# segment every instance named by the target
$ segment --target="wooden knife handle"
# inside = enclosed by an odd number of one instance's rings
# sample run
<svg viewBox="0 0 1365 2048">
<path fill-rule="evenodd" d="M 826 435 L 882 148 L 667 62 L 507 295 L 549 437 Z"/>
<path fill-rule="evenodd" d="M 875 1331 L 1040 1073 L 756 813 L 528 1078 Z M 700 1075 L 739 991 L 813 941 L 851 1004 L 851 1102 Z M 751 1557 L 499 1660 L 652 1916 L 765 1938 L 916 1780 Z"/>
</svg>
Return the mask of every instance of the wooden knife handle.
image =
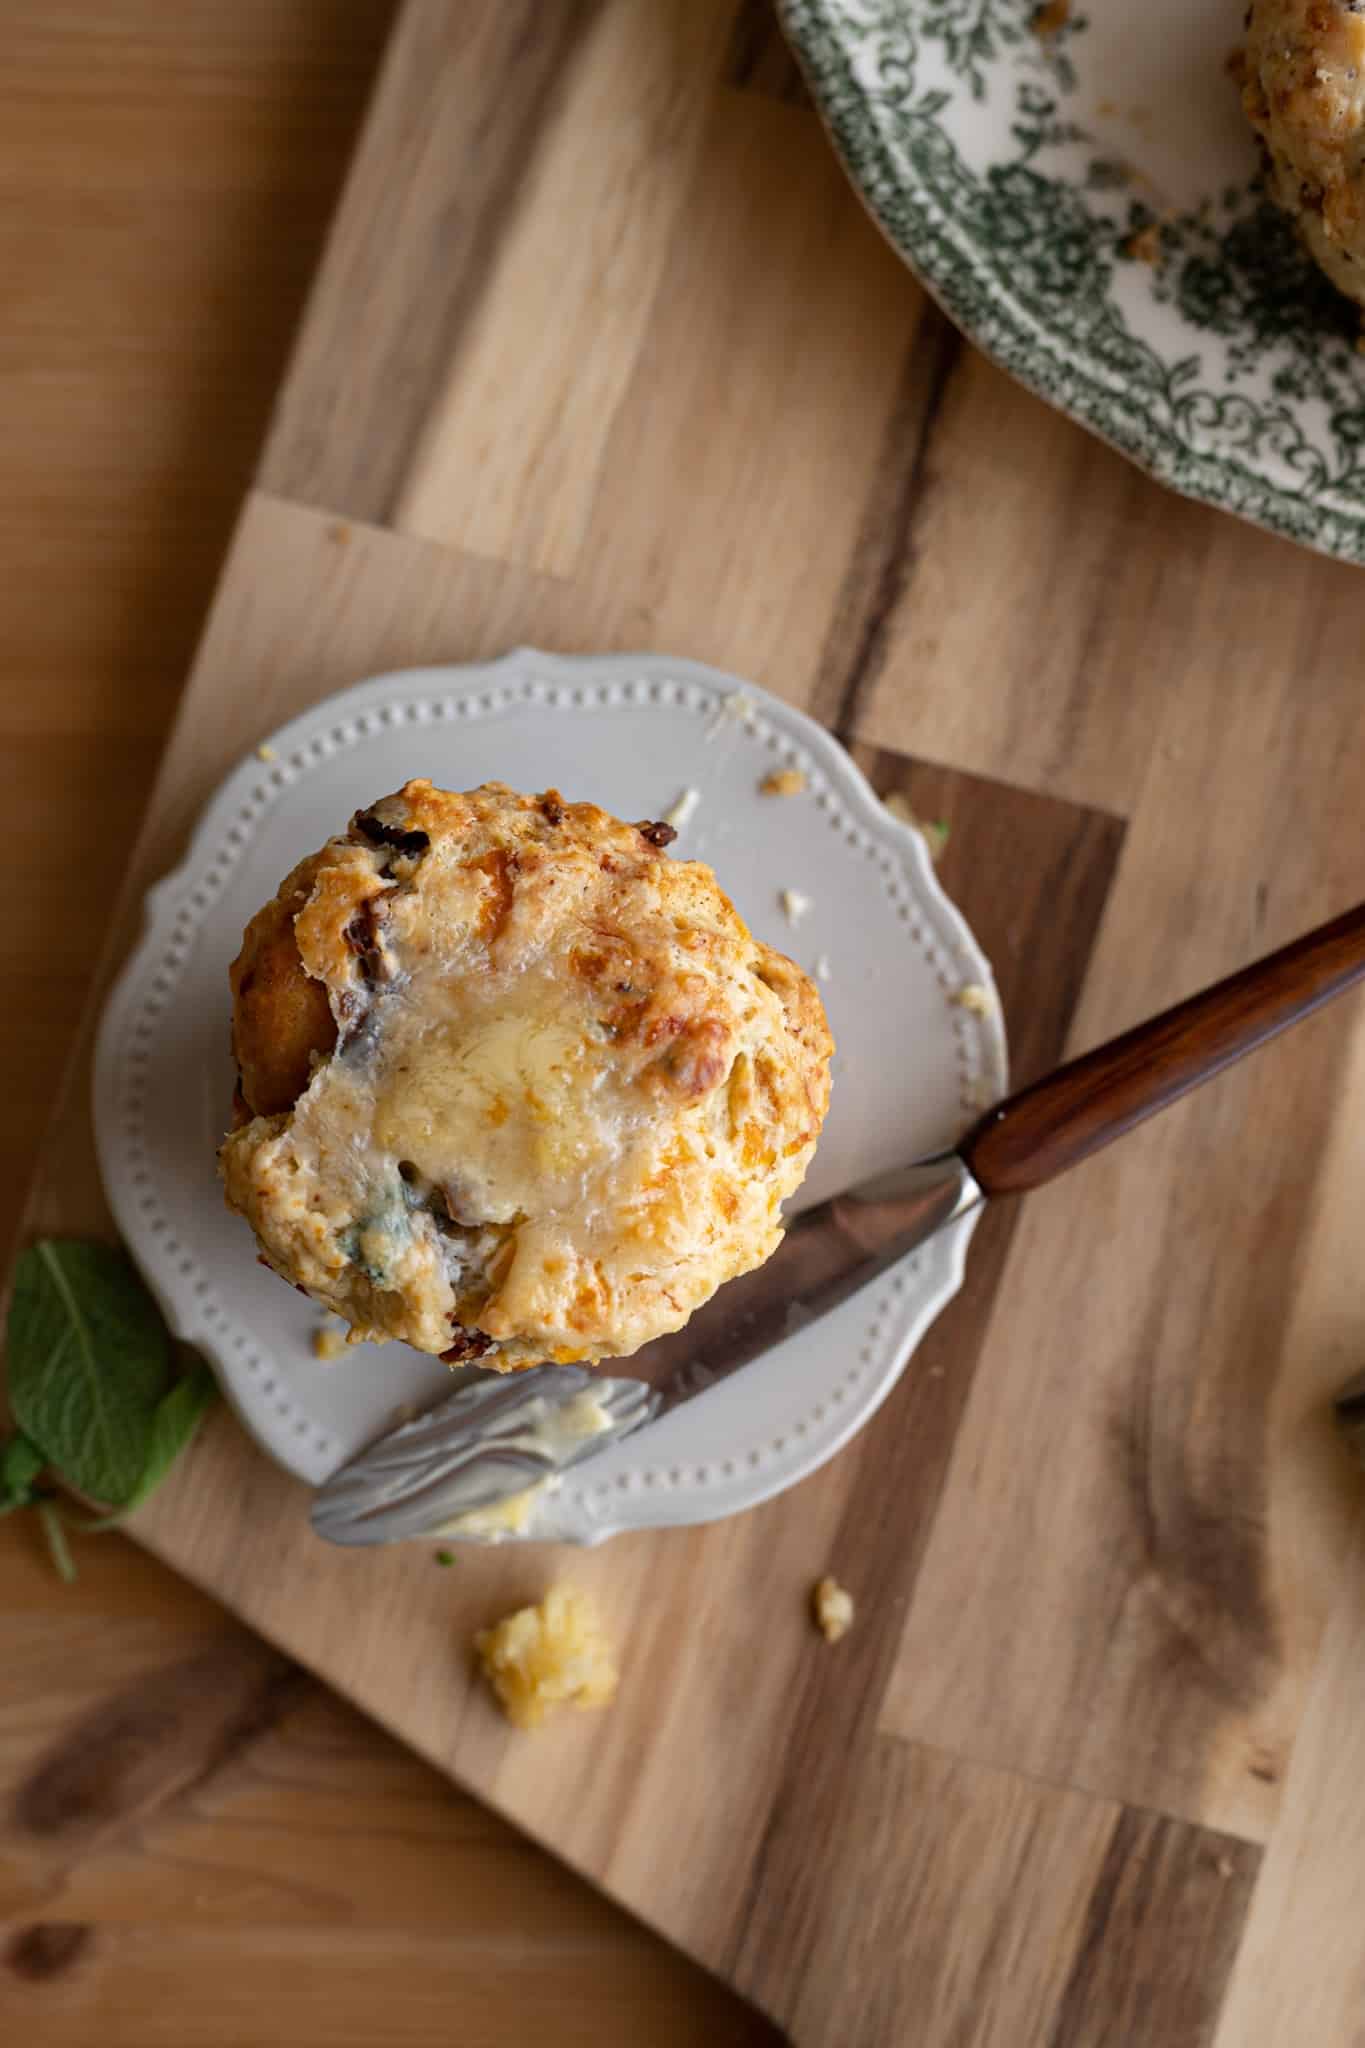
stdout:
<svg viewBox="0 0 1365 2048">
<path fill-rule="evenodd" d="M 1239 972 L 1071 1062 L 991 1109 L 958 1149 L 987 1196 L 1021 1192 L 1044 1183 L 1104 1147 L 1128 1129 L 1168 1105 L 1365 976 L 1365 906 L 1361 905 Z"/>
</svg>

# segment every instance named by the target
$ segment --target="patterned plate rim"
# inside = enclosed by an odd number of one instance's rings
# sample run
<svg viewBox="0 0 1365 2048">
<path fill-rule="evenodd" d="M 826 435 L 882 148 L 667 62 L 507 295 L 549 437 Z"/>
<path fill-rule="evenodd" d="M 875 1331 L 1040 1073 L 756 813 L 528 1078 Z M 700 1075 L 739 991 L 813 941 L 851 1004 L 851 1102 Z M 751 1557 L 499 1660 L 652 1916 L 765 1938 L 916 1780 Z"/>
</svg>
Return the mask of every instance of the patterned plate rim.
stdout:
<svg viewBox="0 0 1365 2048">
<path fill-rule="evenodd" d="M 1354 563 L 1365 563 L 1365 514 L 1352 515 L 1285 489 L 1226 454 L 1205 455 L 1154 420 L 1136 395 L 1104 375 L 1029 315 L 994 278 L 983 279 L 970 238 L 960 234 L 910 168 L 893 161 L 868 96 L 859 85 L 847 52 L 840 0 L 776 0 L 779 16 L 818 110 L 855 190 L 875 224 L 954 324 L 998 366 L 1180 496 L 1223 510 L 1314 550 Z"/>
</svg>

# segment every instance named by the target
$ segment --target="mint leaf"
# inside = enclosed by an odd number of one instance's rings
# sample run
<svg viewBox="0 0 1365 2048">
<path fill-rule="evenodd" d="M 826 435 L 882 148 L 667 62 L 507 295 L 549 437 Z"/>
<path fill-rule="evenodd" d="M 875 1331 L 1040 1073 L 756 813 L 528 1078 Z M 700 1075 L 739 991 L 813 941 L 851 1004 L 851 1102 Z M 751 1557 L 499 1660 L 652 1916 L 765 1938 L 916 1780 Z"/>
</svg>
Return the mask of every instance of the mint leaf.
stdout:
<svg viewBox="0 0 1365 2048">
<path fill-rule="evenodd" d="M 119 1513 L 77 1526 L 85 1533 L 96 1533 L 118 1525 L 158 1487 L 176 1460 L 192 1441 L 205 1414 L 217 1398 L 217 1386 L 209 1367 L 196 1356 L 185 1373 L 164 1396 L 153 1413 L 148 1455 L 139 1482 Z"/>
<path fill-rule="evenodd" d="M 204 1417 L 217 1398 L 217 1385 L 211 1370 L 202 1359 L 195 1358 L 187 1371 L 162 1398 L 154 1412 L 148 1457 L 129 1507 L 137 1506 L 158 1487 L 176 1460 L 192 1441 Z"/>
<path fill-rule="evenodd" d="M 66 1583 L 73 1583 L 77 1575 L 68 1544 L 60 1511 L 54 1501 L 48 1500 L 37 1503 L 38 1513 L 53 1564 L 59 1577 Z"/>
<path fill-rule="evenodd" d="M 101 1243 L 46 1240 L 30 1248 L 18 1261 L 8 1324 L 8 1396 L 15 1421 L 26 1438 L 73 1486 L 97 1499 L 122 1507 L 135 1495 L 151 1457 L 154 1412 L 167 1384 L 170 1364 L 170 1339 L 155 1304 L 123 1251 Z"/>
<path fill-rule="evenodd" d="M 33 1483 L 48 1462 L 43 1453 L 21 1433 L 10 1438 L 0 1450 L 0 1515 L 30 1504 L 33 1498 Z"/>
</svg>

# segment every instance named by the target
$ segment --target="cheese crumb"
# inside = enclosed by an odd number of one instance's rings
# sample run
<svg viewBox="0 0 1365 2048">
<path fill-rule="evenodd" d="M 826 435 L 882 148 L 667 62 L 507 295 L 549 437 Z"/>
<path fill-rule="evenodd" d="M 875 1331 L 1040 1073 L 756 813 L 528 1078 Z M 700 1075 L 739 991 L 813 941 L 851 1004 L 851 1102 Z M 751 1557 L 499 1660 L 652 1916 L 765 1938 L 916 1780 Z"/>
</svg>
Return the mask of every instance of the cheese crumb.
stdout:
<svg viewBox="0 0 1365 2048">
<path fill-rule="evenodd" d="M 783 913 L 789 924 L 795 927 L 808 912 L 812 906 L 812 899 L 801 892 L 791 889 L 783 889 L 778 896 Z"/>
<path fill-rule="evenodd" d="M 676 831 L 681 832 L 694 813 L 701 800 L 701 792 L 694 788 L 688 787 L 681 791 L 674 803 L 663 815 L 663 821 L 673 827 Z"/>
<path fill-rule="evenodd" d="M 276 749 L 266 741 L 257 745 L 255 752 L 258 759 L 263 762 L 273 762 L 277 757 Z"/>
<path fill-rule="evenodd" d="M 994 1006 L 993 994 L 990 988 L 981 984 L 973 983 L 965 985 L 951 994 L 950 1001 L 957 1006 L 975 1015 L 986 1016 L 992 1013 Z"/>
<path fill-rule="evenodd" d="M 741 722 L 747 730 L 752 730 L 756 709 L 755 701 L 741 690 L 732 692 L 719 702 L 706 729 L 706 739 L 714 739 L 720 736 L 730 721 Z"/>
<path fill-rule="evenodd" d="M 619 1678 L 611 1651 L 589 1598 L 574 1589 L 563 1586 L 552 1588 L 540 1605 L 524 1607 L 476 1636 L 474 1645 L 483 1670 L 508 1719 L 524 1729 L 540 1725 L 551 1708 L 565 1704 L 584 1709 L 605 1705 L 613 1698 Z"/>
<path fill-rule="evenodd" d="M 763 778 L 759 785 L 759 792 L 765 796 L 780 797 L 790 797 L 803 793 L 807 786 L 807 779 L 804 772 L 796 768 L 788 768 L 774 771 Z"/>
<path fill-rule="evenodd" d="M 325 1323 L 314 1329 L 311 1338 L 311 1351 L 316 1358 L 325 1362 L 333 1362 L 342 1357 L 348 1348 L 345 1328 Z"/>
<path fill-rule="evenodd" d="M 827 1575 L 819 1580 L 812 1592 L 812 1609 L 815 1623 L 828 1642 L 837 1642 L 847 1633 L 854 1620 L 855 1609 L 852 1597 L 833 1577 Z"/>
</svg>

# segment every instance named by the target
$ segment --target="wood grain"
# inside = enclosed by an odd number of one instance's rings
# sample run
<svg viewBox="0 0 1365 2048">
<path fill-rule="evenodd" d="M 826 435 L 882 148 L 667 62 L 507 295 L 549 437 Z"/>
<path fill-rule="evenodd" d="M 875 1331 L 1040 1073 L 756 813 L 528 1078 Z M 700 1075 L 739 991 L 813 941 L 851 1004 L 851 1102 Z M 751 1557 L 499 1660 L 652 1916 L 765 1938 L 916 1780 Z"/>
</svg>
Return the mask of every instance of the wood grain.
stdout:
<svg viewBox="0 0 1365 2048">
<path fill-rule="evenodd" d="M 1365 896 L 1360 577 L 1173 499 L 1013 386 L 960 342 L 890 257 L 841 181 L 814 115 L 770 80 L 770 42 L 755 10 L 562 6 L 529 54 L 520 10 L 413 0 L 400 20 L 260 475 L 245 508 L 132 869 L 108 958 L 128 943 L 141 887 L 172 858 L 221 770 L 285 713 L 376 668 L 536 642 L 571 650 L 652 642 L 747 672 L 838 726 L 880 777 L 953 826 L 942 870 L 995 960 L 1022 1081 Z M 872 1429 L 797 1492 L 720 1528 L 621 1541 L 586 1557 L 510 1551 L 435 1575 L 422 1555 L 342 1558 L 305 1538 L 301 1496 L 220 1416 L 138 1523 L 138 1537 L 740 1988 L 802 2043 L 989 2042 L 1170 2048 L 1210 2037 L 1265 1842 L 1264 1896 L 1284 1899 L 1349 1723 L 1347 1651 L 1319 1654 L 1349 1548 L 1358 1487 L 1331 1447 L 1324 1396 L 1365 1341 L 1347 1222 L 1361 1211 L 1363 1025 L 1344 1003 L 977 1235 L 969 1289 L 937 1324 Z M 463 1646 L 488 1616 L 569 1573 L 596 1591 L 626 1660 L 616 1708 L 518 1740 L 474 1687 Z M 99 1223 L 79 1066 L 29 1211 L 30 1228 Z M 1280 1957 L 1257 1898 L 1226 2014 L 1291 2011 L 1303 1968 Z M 89 1949 L 58 1916 L 18 1954 L 24 1983 L 78 1984 Z M 809 1630 L 806 1591 L 830 1568 L 855 1591 L 859 1623 L 836 1649 Z M 1332 1830 L 1309 1897 L 1355 1896 L 1365 1869 L 1360 1830 Z M 558 357 L 535 255 L 562 247 L 570 290 Z M 1349 2010 L 1351 1929 L 1328 1927 L 1329 2015 Z M 602 164 L 631 163 L 646 183 L 641 245 Z M 671 143 L 658 156 L 633 125 L 640 96 L 661 94 Z M 550 423 L 544 499 L 534 489 L 523 423 Z M 522 398 L 499 413 L 488 368 L 504 354 Z M 596 284 L 617 275 L 635 296 L 584 318 Z M 362 1941 L 344 1982 L 368 1980 Z"/>
<path fill-rule="evenodd" d="M 1359 906 L 1071 1061 L 993 1108 L 958 1148 L 987 1197 L 1024 1193 L 1081 1163 L 1193 1089 L 1210 1082 L 1231 1065 L 1365 979 L 1365 905 Z"/>
<path fill-rule="evenodd" d="M 1361 2038 L 1361 2014 L 1365 1985 L 1355 1888 L 1342 1888 L 1342 1872 L 1357 1869 L 1365 1806 L 1355 1748 L 1365 1704 L 1365 1606 L 1359 1596 L 1359 1575 L 1365 1568 L 1365 1523 L 1360 1524 L 1345 1558 L 1339 1598 L 1304 1721 L 1299 1752 L 1291 1769 L 1282 1821 L 1269 1851 L 1246 1931 L 1246 1938 L 1216 2035 L 1214 2048 L 1263 2048 L 1296 2038 L 1356 2044 Z"/>
<path fill-rule="evenodd" d="M 1261 1839 L 1268 1832 L 1344 1534 L 1331 1471 L 1319 1471 L 1313 1491 L 1294 1484 L 1278 1404 L 1304 1401 L 1288 1320 L 1299 1274 L 1336 1195 L 1326 1172 L 1345 1062 L 1364 1021 L 1350 998 L 1028 1202 L 997 1315 L 989 1399 L 978 1389 L 917 1593 L 882 1725 L 935 1743 L 970 1727 L 971 1753 Z M 1194 625 L 1153 743 L 1148 786 L 1133 818 L 1072 1045 L 1077 1050 L 1242 958 L 1358 898 L 1365 875 L 1357 796 L 1365 743 L 1365 712 L 1340 673 L 1341 639 L 1365 602 L 1365 587 L 1344 570 L 1212 521 Z M 1048 1500 L 1048 1541 L 1036 1543 L 1039 1497 Z M 969 1556 L 971 1613 L 962 1607 Z"/>
<path fill-rule="evenodd" d="M 1259 1856 L 1244 1844 L 921 1748 L 881 1739 L 855 1752 L 848 1765 L 845 1798 L 823 1850 L 831 1888 L 814 1948 L 792 1950 L 787 2005 L 795 2040 L 945 2042 L 956 2048 L 1012 2048 L 1021 2040 L 1061 2048 L 1109 2048 L 1109 2044 L 1156 2041 L 1200 2048 L 1218 2009 Z M 873 1872 L 895 1867 L 895 1885 L 873 1883 Z"/>
<path fill-rule="evenodd" d="M 723 72 L 725 81 L 741 89 L 762 93 L 793 105 L 807 107 L 811 104 L 799 63 L 783 35 L 771 0 L 740 0 L 734 15 L 732 32 Z"/>
<path fill-rule="evenodd" d="M 0 1525 L 0 1600 L 9 1669 L 24 1677 L 0 1692 L 0 2020 L 46 2041 L 207 2042 L 419 2039 L 431 2025 L 432 1988 L 470 2023 L 465 2037 L 495 2047 L 524 2040 L 528 2011 L 552 2041 L 763 2042 L 770 2031 L 719 1986 L 584 1889 L 566 1871 L 206 1600 L 117 1536 L 79 1543 L 80 1580 L 58 1594 L 44 1553 L 18 1517 Z"/>
<path fill-rule="evenodd" d="M 632 0 L 604 0 L 530 139 L 519 206 L 501 228 L 497 254 L 460 349 L 451 357 L 400 493 L 392 522 L 397 530 L 566 577 L 580 568 L 608 441 L 635 367 L 657 281 L 688 198 L 714 72 L 732 12 L 732 0 L 662 0 L 643 10 Z M 564 191 L 575 195 L 571 212 L 560 208 Z"/>
<path fill-rule="evenodd" d="M 593 21 L 593 0 L 464 9 L 457 20 L 440 0 L 431 0 L 405 17 L 404 32 L 389 45 L 347 195 L 336 217 L 327 267 L 317 282 L 263 456 L 260 479 L 265 488 L 306 504 L 347 508 L 355 517 L 381 523 L 392 515 L 434 388 L 460 339 L 464 319 L 477 302 L 508 212 L 516 203 L 527 161 L 525 137 L 533 135 L 565 64 Z"/>
<path fill-rule="evenodd" d="M 864 737 L 977 772 L 1126 814 L 1132 811 L 1149 764 L 1157 721 L 1173 692 L 1182 654 L 1202 645 L 1191 609 L 1211 525 L 1209 515 L 1154 488 L 1112 451 L 1041 405 L 959 342 L 945 349 L 928 435 L 911 415 L 905 437 L 882 451 L 887 467 L 914 482 L 899 535 L 877 524 L 892 552 L 880 579 L 887 597 L 847 715 Z"/>
<path fill-rule="evenodd" d="M 112 0 L 100 8 L 51 3 L 10 13 L 0 48 L 0 247 L 6 278 L 0 409 L 6 445 L 5 581 L 0 590 L 0 777 L 13 836 L 1 954 L 8 985 L 24 992 L 1 1026 L 11 1089 L 1 1145 L 0 1221 L 9 1237 L 130 844 L 259 440 L 391 12 L 388 0 L 247 0 L 231 9 Z M 22 1516 L 0 1523 L 0 2035 L 46 2042 L 385 2041 L 422 2031 L 502 2048 L 525 2041 L 524 1963 L 532 1967 L 544 2039 L 762 2042 L 771 2031 L 718 1986 L 171 1573 L 121 1537 L 79 1544 L 80 1583 L 61 1590 Z M 225 1748 L 220 1707 L 227 1697 L 274 1710 Z M 214 1691 L 169 1719 L 166 1702 L 191 1666 L 215 1678 Z M 354 1944 L 363 1961 L 333 1972 Z"/>
<path fill-rule="evenodd" d="M 7 291 L 0 351 L 0 425 L 7 461 L 0 675 L 0 787 L 14 830 L 0 967 L 25 1000 L 7 1005 L 4 1026 L 11 1090 L 0 1198 L 0 1232 L 8 1244 L 118 886 L 263 430 L 393 10 L 388 0 L 242 0 L 229 23 L 203 3 L 166 12 L 143 0 L 114 0 L 97 10 L 56 0 L 50 6 L 9 9 L 0 43 L 0 251 Z"/>
</svg>

